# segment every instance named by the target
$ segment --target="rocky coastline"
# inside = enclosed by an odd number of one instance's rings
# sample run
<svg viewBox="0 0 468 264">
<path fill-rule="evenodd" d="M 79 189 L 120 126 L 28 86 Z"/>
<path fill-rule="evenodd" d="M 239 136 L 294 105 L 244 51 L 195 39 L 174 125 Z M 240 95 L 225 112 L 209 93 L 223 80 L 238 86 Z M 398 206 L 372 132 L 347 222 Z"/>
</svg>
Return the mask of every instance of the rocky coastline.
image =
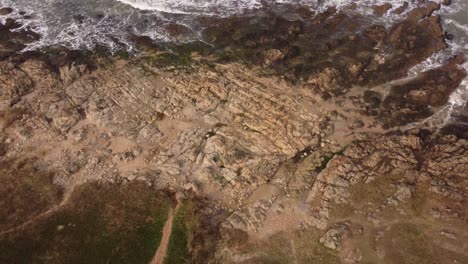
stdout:
<svg viewBox="0 0 468 264">
<path fill-rule="evenodd" d="M 81 262 L 82 256 L 69 253 L 78 245 L 70 242 L 97 228 L 112 239 L 132 242 L 116 244 L 116 248 L 129 248 L 140 239 L 140 231 L 157 237 L 159 233 L 146 225 L 161 226 L 170 207 L 182 206 L 174 219 L 173 236 L 184 241 L 169 242 L 166 263 L 271 263 L 464 263 L 468 261 L 467 199 L 468 141 L 467 115 L 461 113 L 454 122 L 435 128 L 420 124 L 445 105 L 468 73 L 461 67 L 465 54 L 456 54 L 443 65 L 412 77 L 407 74 L 410 69 L 447 47 L 445 31 L 435 11 L 448 4 L 421 0 L 419 7 L 402 14 L 409 5 L 403 4 L 394 13 L 403 17 L 388 28 L 357 14 L 353 15 L 331 8 L 320 14 L 303 6 L 284 5 L 264 10 L 257 16 L 200 19 L 206 41 L 181 44 L 157 44 L 144 37 L 132 37 L 139 54 L 123 52 L 111 54 L 104 47 L 91 51 L 71 51 L 57 46 L 38 51 L 21 52 L 27 44 L 41 37 L 29 30 L 15 30 L 22 26 L 10 18 L 0 26 L 0 194 L 5 198 L 0 207 L 0 251 L 0 262 L 12 263 L 20 259 L 26 264 L 50 260 L 54 263 Z M 98 264 L 107 257 L 116 263 L 150 261 L 157 242 L 151 247 L 141 242 L 142 252 L 99 247 L 92 253 Z M 375 16 L 383 16 L 392 6 L 375 6 Z M 73 217 L 96 220 L 98 224 L 88 227 L 85 221 L 74 223 Z M 170 28 L 171 35 L 184 34 L 184 28 L 176 24 Z M 12 10 L 0 7 L 0 15 L 7 15 Z M 93 209 L 102 212 L 101 216 L 92 215 Z M 94 208 L 90 197 L 100 202 Z M 94 245 L 105 243 L 96 238 Z"/>
</svg>

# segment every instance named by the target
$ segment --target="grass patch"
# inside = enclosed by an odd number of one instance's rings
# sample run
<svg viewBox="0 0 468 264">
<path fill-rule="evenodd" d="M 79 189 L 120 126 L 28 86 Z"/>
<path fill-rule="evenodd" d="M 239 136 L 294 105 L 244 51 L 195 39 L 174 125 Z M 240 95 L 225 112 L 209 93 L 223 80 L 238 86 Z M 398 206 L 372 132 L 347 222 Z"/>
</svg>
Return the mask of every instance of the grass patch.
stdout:
<svg viewBox="0 0 468 264">
<path fill-rule="evenodd" d="M 142 58 L 144 62 L 153 67 L 165 67 L 172 66 L 177 68 L 181 68 L 192 69 L 191 65 L 194 61 L 194 57 L 205 55 L 207 55 L 211 52 L 212 48 L 209 46 L 201 42 L 193 42 L 177 45 L 168 45 L 160 48 L 157 54 L 146 53 L 148 54 Z"/>
<path fill-rule="evenodd" d="M 325 156 L 323 161 L 322 161 L 321 165 L 315 168 L 315 170 L 318 174 L 319 173 L 325 169 L 330 161 L 336 156 L 342 156 L 345 150 L 345 148 L 344 148 L 341 150 L 336 152 L 331 154 L 332 155 Z"/>
<path fill-rule="evenodd" d="M 31 159 L 0 161 L 0 198 L 0 230 L 5 230 L 19 225 L 44 212 L 61 201 L 62 197 L 62 192 L 60 188 L 52 184 L 53 172 L 42 172 L 36 163 L 36 159 L 32 158 Z"/>
<path fill-rule="evenodd" d="M 150 66 L 157 67 L 172 66 L 176 66 L 180 67 L 183 66 L 187 66 L 191 63 L 191 59 L 188 55 L 184 54 L 174 53 L 166 52 L 168 53 L 163 53 L 155 56 L 149 57 L 145 57 L 144 59 Z"/>
<path fill-rule="evenodd" d="M 95 183 L 87 184 L 80 187 L 74 192 L 68 205 L 50 217 L 19 233 L 0 241 L 0 263 L 148 263 L 153 256 L 160 242 L 168 210 L 172 202 L 166 195 L 154 192 L 141 182 L 133 182 L 125 185 L 102 185 Z"/>
<path fill-rule="evenodd" d="M 189 249 L 191 248 L 192 241 L 194 240 L 194 236 L 200 228 L 200 219 L 197 213 L 197 205 L 194 201 L 188 200 L 179 209 L 177 213 L 174 218 L 173 223 L 171 235 L 169 242 L 168 249 L 164 262 L 166 264 L 175 264 L 190 263 Z"/>
<path fill-rule="evenodd" d="M 216 174 L 212 174 L 214 175 L 212 176 L 214 180 L 222 185 L 223 185 L 227 182 L 226 181 L 224 177 L 221 173 L 214 173 Z"/>
</svg>

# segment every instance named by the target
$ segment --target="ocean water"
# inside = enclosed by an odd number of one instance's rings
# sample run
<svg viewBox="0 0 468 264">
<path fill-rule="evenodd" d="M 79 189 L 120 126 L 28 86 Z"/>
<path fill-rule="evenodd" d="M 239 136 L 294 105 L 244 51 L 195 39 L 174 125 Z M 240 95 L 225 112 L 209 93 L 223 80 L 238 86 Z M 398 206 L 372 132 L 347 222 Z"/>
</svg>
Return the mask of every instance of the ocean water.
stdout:
<svg viewBox="0 0 468 264">
<path fill-rule="evenodd" d="M 39 40 L 28 45 L 25 50 L 34 50 L 49 46 L 62 46 L 72 49 L 87 49 L 91 50 L 98 45 L 103 45 L 114 51 L 123 49 L 131 52 L 135 49 L 129 39 L 130 35 L 147 36 L 157 42 L 186 42 L 203 39 L 200 26 L 196 21 L 200 16 L 214 16 L 225 17 L 235 15 L 251 15 L 262 11 L 263 7 L 283 4 L 306 5 L 321 12 L 332 5 L 347 12 L 355 12 L 366 15 L 370 20 L 386 25 L 390 25 L 405 15 L 396 16 L 389 12 L 382 18 L 374 17 L 372 6 L 384 3 L 391 3 L 394 9 L 400 7 L 405 1 L 399 0 L 242 0 L 84 0 L 0 0 L 0 7 L 10 7 L 15 10 L 10 15 L 0 16 L 0 22 L 4 22 L 8 17 L 19 21 L 23 26 L 19 30 L 26 28 L 34 31 L 42 35 Z M 445 30 L 455 36 L 453 40 L 448 40 L 449 48 L 433 56 L 426 61 L 410 70 L 410 76 L 415 76 L 421 72 L 441 65 L 453 54 L 461 52 L 468 55 L 468 0 L 453 0 L 451 6 L 443 6 L 437 13 L 441 15 Z M 448 105 L 439 109 L 434 109 L 435 115 L 426 121 L 438 126 L 449 121 L 454 114 L 461 109 L 466 109 L 468 100 L 468 80 L 465 80 L 451 96 Z M 172 36 L 166 31 L 167 26 L 175 23 L 185 26 L 189 32 L 178 36 Z M 408 11 L 418 5 L 418 0 L 405 0 L 411 4 Z M 353 11 L 346 8 L 357 2 L 357 8 Z M 461 66 L 468 70 L 468 62 Z M 438 3 L 443 0 L 433 0 Z"/>
<path fill-rule="evenodd" d="M 112 49 L 125 49 L 129 50 L 133 48 L 128 39 L 130 34 L 147 36 L 156 41 L 173 41 L 183 42 L 201 39 L 200 30 L 195 21 L 198 16 L 226 16 L 248 14 L 261 9 L 264 5 L 291 4 L 307 5 L 317 10 L 322 11 L 331 6 L 335 6 L 339 9 L 346 9 L 350 4 L 358 3 L 356 12 L 367 14 L 372 18 L 372 6 L 386 2 L 392 3 L 394 9 L 398 8 L 404 1 L 398 0 L 363 0 L 359 1 L 351 0 L 98 0 L 0 0 L 0 7 L 11 7 L 15 9 L 13 13 L 6 16 L 0 16 L 0 23 L 8 17 L 14 18 L 22 23 L 24 28 L 29 28 L 41 35 L 41 39 L 29 45 L 27 51 L 53 45 L 59 45 L 74 49 L 93 49 L 97 44 L 106 46 Z M 459 14 L 464 10 L 468 10 L 468 0 L 454 0 L 454 4 L 448 7 L 444 7 L 440 12 L 446 19 L 447 24 L 453 25 L 456 34 L 467 36 L 468 19 Z M 167 33 L 166 26 L 174 23 L 182 25 L 190 30 L 187 34 L 175 37 Z M 385 24 L 389 24 L 402 16 L 393 16 L 390 11 L 385 17 L 378 19 Z M 409 0 L 413 8 L 416 4 L 417 0 Z"/>
</svg>

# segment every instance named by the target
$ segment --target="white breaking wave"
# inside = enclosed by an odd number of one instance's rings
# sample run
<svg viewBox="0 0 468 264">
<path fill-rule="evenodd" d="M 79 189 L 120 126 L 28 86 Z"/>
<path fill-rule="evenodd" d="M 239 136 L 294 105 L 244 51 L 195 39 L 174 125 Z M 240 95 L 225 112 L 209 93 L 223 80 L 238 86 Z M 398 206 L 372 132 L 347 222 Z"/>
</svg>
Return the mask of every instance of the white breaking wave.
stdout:
<svg viewBox="0 0 468 264">
<path fill-rule="evenodd" d="M 21 29 L 30 29 L 40 34 L 42 39 L 34 43 L 29 44 L 27 51 L 53 45 L 63 46 L 73 49 L 92 49 L 97 45 L 103 45 L 113 49 L 133 49 L 127 39 L 129 34 L 147 36 L 158 42 L 172 41 L 174 42 L 181 41 L 200 40 L 200 34 L 194 26 L 193 20 L 198 16 L 228 16 L 248 13 L 266 6 L 273 6 L 277 4 L 305 5 L 320 12 L 334 5 L 340 10 L 348 10 L 354 4 L 354 11 L 372 18 L 377 22 L 389 25 L 395 20 L 400 19 L 406 15 L 396 16 L 391 11 L 401 6 L 405 1 L 399 0 L 362 0 L 358 2 L 354 0 L 102 0 L 98 1 L 94 0 L 0 0 L 0 6 L 15 8 L 15 12 L 7 16 L 0 16 L 0 23 L 10 16 L 24 25 Z M 175 23 L 183 25 L 194 30 L 183 39 L 169 36 L 165 29 L 166 24 Z M 373 6 L 389 2 L 393 8 L 382 18 L 373 17 Z M 461 6 L 460 2 L 465 0 L 458 0 L 449 7 L 444 7 L 442 11 L 444 15 L 456 12 L 466 7 Z M 407 11 L 417 6 L 418 1 L 407 1 L 410 3 Z M 25 18 L 19 11 L 25 12 L 29 17 Z M 74 19 L 77 15 L 84 19 Z M 443 0 L 434 0 L 438 3 Z"/>
<path fill-rule="evenodd" d="M 260 1 L 250 0 L 239 0 L 235 1 L 223 0 L 116 0 L 129 5 L 135 8 L 143 10 L 149 10 L 168 13 L 177 14 L 213 15 L 217 15 L 238 13 L 244 10 L 250 10 L 260 8 L 262 5 Z"/>
<path fill-rule="evenodd" d="M 319 11 L 323 11 L 333 6 L 340 10 L 356 4 L 355 8 L 362 14 L 370 15 L 374 12 L 372 6 L 390 3 L 393 7 L 389 10 L 392 11 L 402 6 L 404 2 L 409 2 L 408 10 L 410 10 L 418 5 L 417 1 L 389 0 L 362 0 L 358 1 L 354 0 L 263 0 L 265 1 L 257 0 L 114 0 L 119 2 L 124 3 L 141 10 L 147 10 L 170 13 L 177 14 L 217 15 L 230 15 L 240 13 L 244 11 L 258 9 L 265 5 L 282 4 L 297 4 L 309 6 Z M 435 2 L 440 3 L 444 0 L 433 0 Z M 390 11 L 386 16 L 391 17 Z"/>
</svg>

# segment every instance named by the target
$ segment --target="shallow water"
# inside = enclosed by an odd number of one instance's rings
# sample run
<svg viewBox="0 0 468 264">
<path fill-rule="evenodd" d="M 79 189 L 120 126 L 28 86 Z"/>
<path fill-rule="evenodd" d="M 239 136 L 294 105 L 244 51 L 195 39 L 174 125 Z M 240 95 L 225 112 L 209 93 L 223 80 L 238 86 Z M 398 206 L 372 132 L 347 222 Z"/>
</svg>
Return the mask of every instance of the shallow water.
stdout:
<svg viewBox="0 0 468 264">
<path fill-rule="evenodd" d="M 103 45 L 114 51 L 121 49 L 131 51 L 135 48 L 129 40 L 130 35 L 147 36 L 157 42 L 186 42 L 196 40 L 203 40 L 200 26 L 196 21 L 201 16 L 218 16 L 223 17 L 235 15 L 246 15 L 261 11 L 264 5 L 270 6 L 284 4 L 307 5 L 316 10 L 322 11 L 331 6 L 335 6 L 339 9 L 355 12 L 366 15 L 371 20 L 385 25 L 389 25 L 403 16 L 392 15 L 390 11 L 382 18 L 373 17 L 372 6 L 390 2 L 395 10 L 405 1 L 398 0 L 263 0 L 109 0 L 0 0 L 0 7 L 11 7 L 15 9 L 13 13 L 6 16 L 0 16 L 0 23 L 8 17 L 18 20 L 23 24 L 23 28 L 28 28 L 40 34 L 42 39 L 28 45 L 27 50 L 33 50 L 55 45 L 62 46 L 72 49 L 92 49 L 99 45 Z M 410 76 L 415 76 L 420 72 L 441 65 L 450 56 L 458 52 L 468 53 L 468 0 L 453 0 L 451 6 L 443 6 L 438 13 L 442 16 L 445 30 L 456 37 L 452 40 L 448 41 L 450 48 L 433 56 L 410 71 Z M 441 109 L 436 109 L 438 121 L 449 119 L 453 112 L 460 108 L 465 108 L 468 100 L 468 82 L 466 79 L 457 91 L 453 93 L 447 106 Z M 186 33 L 176 36 L 172 36 L 166 31 L 167 26 L 174 23 L 182 25 L 189 29 Z M 352 3 L 359 3 L 354 11 L 347 9 Z M 410 2 L 410 9 L 416 5 L 414 0 Z M 468 62 L 463 66 L 468 70 Z"/>
</svg>

